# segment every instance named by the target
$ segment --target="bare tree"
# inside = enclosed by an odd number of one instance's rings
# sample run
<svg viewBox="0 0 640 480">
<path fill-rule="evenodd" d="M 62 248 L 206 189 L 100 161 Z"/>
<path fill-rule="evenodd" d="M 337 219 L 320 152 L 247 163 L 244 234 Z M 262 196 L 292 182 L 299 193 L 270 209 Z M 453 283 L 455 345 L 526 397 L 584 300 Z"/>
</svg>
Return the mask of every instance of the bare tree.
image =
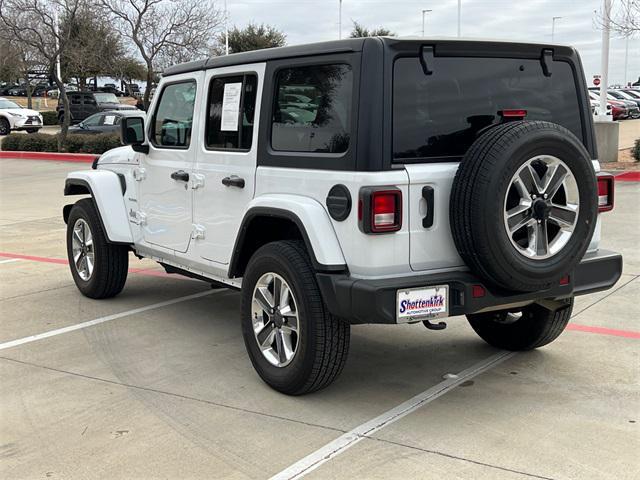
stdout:
<svg viewBox="0 0 640 480">
<path fill-rule="evenodd" d="M 147 68 L 146 85 L 144 100 L 145 107 L 149 106 L 149 98 L 155 74 L 163 67 L 175 62 L 187 61 L 206 55 L 211 41 L 215 38 L 215 34 L 222 23 L 223 15 L 215 7 L 211 0 L 100 0 L 103 7 L 114 19 L 115 28 L 134 43 Z"/>
<path fill-rule="evenodd" d="M 64 109 L 64 119 L 62 124 L 61 133 L 58 137 L 58 147 L 61 152 L 64 147 L 70 120 L 69 102 L 63 81 L 56 68 L 57 59 L 69 44 L 69 32 L 63 33 L 58 27 L 58 16 L 65 21 L 74 20 L 80 7 L 84 4 L 85 0 L 0 0 L 0 23 L 12 38 L 37 52 L 46 64 L 50 76 L 56 84 L 59 90 Z"/>
<path fill-rule="evenodd" d="M 612 5 L 611 12 L 608 19 L 611 31 L 622 37 L 632 37 L 640 33 L 640 0 L 613 0 Z M 602 9 L 598 10 L 594 10 L 595 26 L 601 30 L 604 26 L 604 15 Z"/>
</svg>

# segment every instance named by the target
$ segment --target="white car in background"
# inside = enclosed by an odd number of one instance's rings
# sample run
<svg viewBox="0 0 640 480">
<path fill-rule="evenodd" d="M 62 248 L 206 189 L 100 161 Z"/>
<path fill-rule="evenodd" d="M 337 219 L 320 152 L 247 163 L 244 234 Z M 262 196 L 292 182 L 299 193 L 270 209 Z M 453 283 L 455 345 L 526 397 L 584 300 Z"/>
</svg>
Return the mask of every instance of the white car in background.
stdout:
<svg viewBox="0 0 640 480">
<path fill-rule="evenodd" d="M 37 133 L 43 125 L 43 119 L 41 114 L 36 111 L 22 107 L 16 103 L 0 96 L 0 136 L 8 135 L 12 131 L 24 130 L 30 133 Z"/>
</svg>

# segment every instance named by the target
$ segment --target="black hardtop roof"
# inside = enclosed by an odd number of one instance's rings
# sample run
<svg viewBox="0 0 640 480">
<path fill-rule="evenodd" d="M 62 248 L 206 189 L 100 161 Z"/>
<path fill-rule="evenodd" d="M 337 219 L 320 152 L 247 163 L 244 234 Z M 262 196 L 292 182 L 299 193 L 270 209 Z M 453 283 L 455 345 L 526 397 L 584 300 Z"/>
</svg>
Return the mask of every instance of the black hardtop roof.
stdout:
<svg viewBox="0 0 640 480">
<path fill-rule="evenodd" d="M 173 75 L 192 71 L 223 67 L 235 65 L 255 63 L 278 59 L 320 54 L 343 53 L 361 51 L 366 38 L 356 38 L 299 45 L 264 49 L 227 55 L 211 57 L 204 59 L 177 65 L 167 68 L 163 73 L 164 76 Z"/>
<path fill-rule="evenodd" d="M 413 37 L 402 38 L 390 37 L 366 37 L 362 38 L 347 39 L 265 49 L 227 55 L 216 56 L 172 66 L 164 70 L 163 76 L 167 76 L 196 71 L 229 66 L 263 62 L 271 60 L 326 54 L 357 52 L 362 51 L 366 42 L 378 42 L 387 48 L 396 49 L 404 46 L 437 44 L 441 53 L 446 54 L 455 50 L 457 54 L 475 56 L 484 53 L 492 52 L 492 56 L 530 56 L 539 52 L 544 48 L 550 48 L 559 53 L 570 55 L 574 52 L 574 48 L 564 45 L 557 45 L 540 43 L 516 42 L 488 39 L 431 38 Z"/>
</svg>

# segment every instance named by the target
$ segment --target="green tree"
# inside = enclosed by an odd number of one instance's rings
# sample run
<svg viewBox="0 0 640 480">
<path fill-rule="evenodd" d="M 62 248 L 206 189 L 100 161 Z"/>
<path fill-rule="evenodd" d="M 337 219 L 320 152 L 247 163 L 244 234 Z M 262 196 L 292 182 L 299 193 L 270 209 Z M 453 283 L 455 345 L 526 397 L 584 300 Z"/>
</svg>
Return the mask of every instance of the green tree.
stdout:
<svg viewBox="0 0 640 480">
<path fill-rule="evenodd" d="M 378 27 L 380 28 L 370 30 L 357 22 L 353 20 L 353 28 L 350 34 L 350 38 L 370 37 L 379 36 L 395 36 L 395 34 L 389 30 L 383 27 Z"/>
<path fill-rule="evenodd" d="M 251 23 L 242 29 L 235 26 L 228 32 L 229 42 L 229 53 L 236 53 L 275 47 L 281 47 L 286 45 L 286 35 L 273 26 L 264 24 L 259 25 Z M 222 33 L 218 38 L 218 44 L 215 50 L 217 54 L 225 54 L 225 37 Z"/>
<path fill-rule="evenodd" d="M 60 26 L 62 34 L 69 37 L 69 46 L 62 52 L 61 59 L 62 69 L 66 78 L 76 78 L 81 89 L 85 89 L 87 79 L 104 74 L 110 74 L 113 67 L 123 55 L 124 48 L 119 35 L 114 31 L 107 18 L 101 15 L 96 15 L 95 5 L 89 4 L 83 4 L 73 19 L 64 19 Z"/>
</svg>

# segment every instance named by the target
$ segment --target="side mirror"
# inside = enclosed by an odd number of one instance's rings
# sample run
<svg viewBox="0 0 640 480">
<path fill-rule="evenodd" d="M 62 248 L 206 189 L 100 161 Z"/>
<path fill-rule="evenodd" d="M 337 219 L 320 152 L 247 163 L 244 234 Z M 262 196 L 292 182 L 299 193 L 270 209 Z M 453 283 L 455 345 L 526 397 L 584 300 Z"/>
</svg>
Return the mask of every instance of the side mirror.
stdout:
<svg viewBox="0 0 640 480">
<path fill-rule="evenodd" d="M 121 121 L 121 128 L 120 132 L 121 142 L 124 145 L 131 145 L 134 151 L 148 154 L 149 148 L 145 141 L 144 117 L 133 117 L 123 117 Z"/>
</svg>

